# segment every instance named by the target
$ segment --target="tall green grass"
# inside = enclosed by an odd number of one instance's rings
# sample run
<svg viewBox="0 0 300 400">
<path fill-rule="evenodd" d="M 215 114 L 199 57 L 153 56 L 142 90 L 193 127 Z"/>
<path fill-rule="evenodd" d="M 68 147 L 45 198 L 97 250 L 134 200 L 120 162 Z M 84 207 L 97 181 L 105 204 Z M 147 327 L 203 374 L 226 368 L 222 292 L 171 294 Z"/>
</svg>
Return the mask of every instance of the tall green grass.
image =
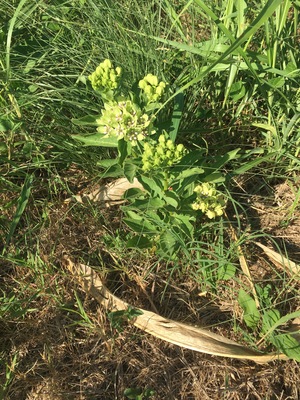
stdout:
<svg viewBox="0 0 300 400">
<path fill-rule="evenodd" d="M 212 114 L 219 122 L 211 130 L 216 130 L 216 134 L 224 136 L 227 132 L 221 131 L 222 127 L 228 131 L 233 130 L 240 126 L 248 124 L 248 133 L 243 134 L 243 141 L 254 134 L 262 139 L 263 145 L 270 151 L 276 151 L 281 157 L 286 151 L 297 158 L 299 141 L 299 53 L 298 8 L 290 1 L 270 0 L 265 2 L 247 3 L 243 1 L 217 2 L 208 3 L 204 1 L 196 0 L 189 2 L 178 11 L 168 3 L 166 10 L 170 19 L 176 17 L 177 23 L 185 12 L 190 12 L 194 20 L 194 24 L 191 28 L 192 33 L 182 40 L 182 30 L 180 24 L 173 23 L 173 30 L 181 40 L 171 40 L 167 37 L 158 37 L 152 38 L 169 50 L 173 49 L 186 58 L 192 57 L 193 63 L 188 63 L 182 74 L 178 76 L 176 83 L 180 90 L 188 93 L 187 108 L 198 116 L 195 129 L 201 134 L 201 128 L 197 127 L 199 121 L 207 119 L 209 124 Z M 205 127 L 206 131 L 211 129 Z"/>
</svg>

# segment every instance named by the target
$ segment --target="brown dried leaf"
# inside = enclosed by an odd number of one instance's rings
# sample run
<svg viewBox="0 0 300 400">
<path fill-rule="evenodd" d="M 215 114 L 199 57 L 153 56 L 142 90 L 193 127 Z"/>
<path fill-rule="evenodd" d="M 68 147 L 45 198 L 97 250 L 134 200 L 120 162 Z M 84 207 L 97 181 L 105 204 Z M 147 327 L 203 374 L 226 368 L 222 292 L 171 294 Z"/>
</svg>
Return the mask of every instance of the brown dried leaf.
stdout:
<svg viewBox="0 0 300 400">
<path fill-rule="evenodd" d="M 258 242 L 255 242 L 256 245 L 260 247 L 271 260 L 272 261 L 278 266 L 282 268 L 288 274 L 294 276 L 292 275 L 300 276 L 300 266 L 282 255 L 267 247 Z"/>
<path fill-rule="evenodd" d="M 143 314 L 136 317 L 134 325 L 140 329 L 156 337 L 173 344 L 199 352 L 226 357 L 251 360 L 260 363 L 266 363 L 278 359 L 284 360 L 288 359 L 286 355 L 282 354 L 262 354 L 240 345 L 233 341 L 204 329 L 188 325 L 165 318 L 155 313 L 142 309 L 141 310 Z M 69 257 L 65 256 L 63 262 L 65 266 L 70 272 L 86 293 L 91 295 L 101 304 L 110 310 L 124 310 L 128 308 L 129 304 L 115 296 L 107 289 L 95 271 L 86 265 L 72 262 Z"/>
</svg>

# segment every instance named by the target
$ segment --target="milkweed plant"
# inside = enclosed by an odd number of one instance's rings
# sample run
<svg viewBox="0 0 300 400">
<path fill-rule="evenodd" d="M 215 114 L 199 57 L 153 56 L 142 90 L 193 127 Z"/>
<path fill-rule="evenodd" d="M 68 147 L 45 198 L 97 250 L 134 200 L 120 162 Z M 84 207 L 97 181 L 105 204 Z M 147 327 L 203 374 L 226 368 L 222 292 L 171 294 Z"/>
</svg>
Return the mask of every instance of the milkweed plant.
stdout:
<svg viewBox="0 0 300 400">
<path fill-rule="evenodd" d="M 113 159 L 99 161 L 99 165 L 106 168 L 105 177 L 126 177 L 130 183 L 137 179 L 144 189 L 132 188 L 125 193 L 126 205 L 122 207 L 125 214 L 124 221 L 133 232 L 127 243 L 127 247 L 152 248 L 161 256 L 170 259 L 176 258 L 183 244 L 193 241 L 197 224 L 206 219 L 210 220 L 222 217 L 226 204 L 226 198 L 219 187 L 226 179 L 220 171 L 224 164 L 236 156 L 239 149 L 213 159 L 207 157 L 207 149 L 187 149 L 183 143 L 176 143 L 178 128 L 178 114 L 181 118 L 182 104 L 182 94 L 174 97 L 173 103 L 166 101 L 172 90 L 169 84 L 150 73 L 129 88 L 125 85 L 122 68 L 113 66 L 110 60 L 105 59 L 88 78 L 93 89 L 98 96 L 101 103 L 99 115 L 89 116 L 73 121 L 78 124 L 90 124 L 96 127 L 97 132 L 87 136 L 75 135 L 75 138 L 87 145 L 112 147 L 117 149 L 117 156 Z M 177 118 L 174 111 L 169 120 L 168 129 L 162 127 L 157 117 L 164 108 L 164 104 L 172 105 Z"/>
</svg>

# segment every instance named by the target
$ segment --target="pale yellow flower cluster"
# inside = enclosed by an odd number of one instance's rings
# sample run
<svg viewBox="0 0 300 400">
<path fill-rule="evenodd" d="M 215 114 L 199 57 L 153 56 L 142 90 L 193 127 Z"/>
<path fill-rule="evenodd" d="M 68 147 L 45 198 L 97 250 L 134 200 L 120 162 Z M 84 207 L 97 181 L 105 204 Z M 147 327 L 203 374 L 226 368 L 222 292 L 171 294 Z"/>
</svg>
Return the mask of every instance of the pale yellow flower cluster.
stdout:
<svg viewBox="0 0 300 400">
<path fill-rule="evenodd" d="M 212 219 L 223 214 L 225 205 L 225 201 L 224 197 L 221 193 L 216 190 L 215 184 L 209 183 L 203 182 L 205 183 L 200 184 L 195 187 L 194 191 L 197 195 L 196 201 L 192 205 L 193 210 L 199 210 L 203 212 L 209 219 Z"/>
</svg>

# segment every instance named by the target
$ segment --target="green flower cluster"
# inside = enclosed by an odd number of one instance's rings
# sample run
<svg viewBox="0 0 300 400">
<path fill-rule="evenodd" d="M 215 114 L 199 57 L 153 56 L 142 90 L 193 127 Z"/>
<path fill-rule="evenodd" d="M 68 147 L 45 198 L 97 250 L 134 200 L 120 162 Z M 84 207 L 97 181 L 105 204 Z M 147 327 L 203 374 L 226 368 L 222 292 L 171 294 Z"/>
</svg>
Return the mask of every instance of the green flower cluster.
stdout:
<svg viewBox="0 0 300 400">
<path fill-rule="evenodd" d="M 199 210 L 203 212 L 209 219 L 212 219 L 223 214 L 223 212 L 225 205 L 225 200 L 223 195 L 216 190 L 215 184 L 207 183 L 203 183 L 196 186 L 194 191 L 197 195 L 196 201 L 192 205 L 193 210 Z"/>
<path fill-rule="evenodd" d="M 126 141 L 130 141 L 132 145 L 136 145 L 138 141 L 143 140 L 147 135 L 155 133 L 155 130 L 152 130 L 152 126 L 153 120 L 146 114 L 135 104 L 130 100 L 123 100 L 123 99 L 118 102 L 104 103 L 104 109 L 102 109 L 102 116 L 98 119 L 96 121 L 98 125 L 97 131 L 107 135 L 110 137 L 116 137 L 120 139 L 124 138 Z"/>
<path fill-rule="evenodd" d="M 113 68 L 110 60 L 107 59 L 103 61 L 89 77 L 89 79 L 91 82 L 93 89 L 97 91 L 101 91 L 105 92 L 107 91 L 117 89 L 121 75 L 121 67 Z"/>
<path fill-rule="evenodd" d="M 180 161 L 180 159 L 188 152 L 182 144 L 175 145 L 171 139 L 167 139 L 166 135 L 163 134 L 159 136 L 158 143 L 152 144 L 146 142 L 144 145 L 144 152 L 142 158 L 142 168 L 144 172 L 171 166 Z"/>
<path fill-rule="evenodd" d="M 162 96 L 164 92 L 166 85 L 163 81 L 159 82 L 157 76 L 151 74 L 147 74 L 143 79 L 139 81 L 139 88 L 141 88 L 145 94 L 147 99 L 147 102 L 150 103 L 157 102 Z"/>
</svg>

